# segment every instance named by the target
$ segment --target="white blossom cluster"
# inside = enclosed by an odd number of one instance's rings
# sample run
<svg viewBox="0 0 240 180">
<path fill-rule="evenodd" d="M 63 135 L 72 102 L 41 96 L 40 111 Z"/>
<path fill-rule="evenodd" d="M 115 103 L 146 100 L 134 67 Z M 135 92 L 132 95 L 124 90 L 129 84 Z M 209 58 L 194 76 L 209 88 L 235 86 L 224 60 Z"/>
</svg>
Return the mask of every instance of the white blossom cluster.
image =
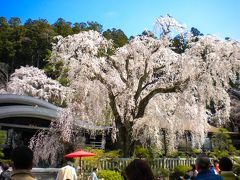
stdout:
<svg viewBox="0 0 240 180">
<path fill-rule="evenodd" d="M 56 166 L 59 161 L 63 156 L 65 152 L 65 148 L 64 143 L 69 143 L 73 144 L 77 147 L 75 148 L 80 148 L 79 145 L 82 145 L 82 137 L 77 135 L 77 133 L 76 132 L 74 137 L 74 131 L 76 131 L 76 127 L 74 130 L 74 126 L 75 120 L 74 115 L 75 113 L 70 108 L 66 108 L 64 111 L 60 111 L 58 116 L 59 116 L 58 120 L 56 121 L 52 121 L 50 125 L 49 130 L 43 130 L 35 134 L 31 139 L 30 143 L 30 147 L 34 152 L 34 161 L 36 164 L 42 161 L 48 162 L 50 164 L 54 166 Z M 76 145 L 75 143 L 76 139 L 78 141 Z"/>
<path fill-rule="evenodd" d="M 90 59 L 94 60 L 98 55 L 99 57 L 99 53 L 107 53 L 107 49 L 112 48 L 112 42 L 105 39 L 102 35 L 95 31 L 89 30 L 91 31 L 85 31 L 78 34 L 75 34 L 71 36 L 67 36 L 66 38 L 59 36 L 56 38 L 57 42 L 53 45 L 53 52 L 51 57 L 51 61 L 54 62 L 59 61 L 59 59 L 62 59 L 64 63 L 64 66 L 67 66 L 69 70 L 68 75 L 69 73 L 69 79 L 72 80 L 76 78 L 79 74 L 79 70 L 80 71 L 82 67 L 80 65 L 86 61 Z"/>
<path fill-rule="evenodd" d="M 10 93 L 22 95 L 28 95 L 40 98 L 54 103 L 55 101 L 59 101 L 61 104 L 66 98 L 66 96 L 68 92 L 68 88 L 62 86 L 59 82 L 47 77 L 43 70 L 30 66 L 32 67 L 21 67 L 20 69 L 16 69 L 14 73 L 11 75 L 10 80 L 7 85 L 7 92 Z"/>
<path fill-rule="evenodd" d="M 169 15 L 165 15 L 167 16 L 160 16 L 160 17 L 156 19 L 155 26 L 155 28 L 156 32 L 160 32 L 160 36 L 169 36 L 170 34 L 171 33 L 176 32 L 181 34 L 179 35 L 183 35 L 184 31 L 185 33 L 186 26 L 180 23 L 171 16 Z"/>
<path fill-rule="evenodd" d="M 34 163 L 37 164 L 42 161 L 48 162 L 50 164 L 54 166 L 56 166 L 58 161 L 62 158 L 62 156 L 64 153 L 64 145 L 60 137 L 57 133 L 50 133 L 50 131 L 43 130 L 43 131 L 38 132 L 35 136 L 31 138 L 30 143 L 30 147 L 34 152 Z"/>
</svg>

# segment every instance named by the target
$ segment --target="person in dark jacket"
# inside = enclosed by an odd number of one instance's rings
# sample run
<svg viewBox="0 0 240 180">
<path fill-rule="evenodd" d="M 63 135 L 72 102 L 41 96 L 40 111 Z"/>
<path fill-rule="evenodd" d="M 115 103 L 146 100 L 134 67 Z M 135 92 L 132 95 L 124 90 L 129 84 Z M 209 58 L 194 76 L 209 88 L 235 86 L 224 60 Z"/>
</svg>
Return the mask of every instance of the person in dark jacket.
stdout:
<svg viewBox="0 0 240 180">
<path fill-rule="evenodd" d="M 25 146 L 21 146 L 16 148 L 12 151 L 11 158 L 13 162 L 13 170 L 11 173 L 11 180 L 36 180 L 33 176 L 31 172 L 31 171 L 33 164 L 33 151 L 29 148 Z"/>
<path fill-rule="evenodd" d="M 198 172 L 198 174 L 195 179 L 196 180 L 223 180 L 223 178 L 222 177 L 211 172 L 209 168 L 211 164 L 210 159 L 205 155 L 200 155 L 196 160 L 196 168 Z"/>
<path fill-rule="evenodd" d="M 125 172 L 126 177 L 124 177 L 128 180 L 155 180 L 155 178 L 150 167 L 146 161 L 139 159 L 135 159 L 126 167 Z"/>
<path fill-rule="evenodd" d="M 221 158 L 219 162 L 219 166 L 220 170 L 221 170 L 220 175 L 221 176 L 225 179 L 223 180 L 236 180 L 240 179 L 237 175 L 232 172 L 233 164 L 231 160 L 232 159 L 226 158 L 228 157 L 224 157 L 222 158 Z"/>
</svg>

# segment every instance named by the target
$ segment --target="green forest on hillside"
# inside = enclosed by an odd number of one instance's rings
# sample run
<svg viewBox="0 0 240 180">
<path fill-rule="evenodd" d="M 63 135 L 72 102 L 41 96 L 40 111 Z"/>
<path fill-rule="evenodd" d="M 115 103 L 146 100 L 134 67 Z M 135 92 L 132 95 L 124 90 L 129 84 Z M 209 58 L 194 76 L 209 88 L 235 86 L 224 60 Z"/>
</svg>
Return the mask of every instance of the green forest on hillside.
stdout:
<svg viewBox="0 0 240 180">
<path fill-rule="evenodd" d="M 9 75 L 17 68 L 28 65 L 37 67 L 41 69 L 47 65 L 47 59 L 51 53 L 51 49 L 54 36 L 60 35 L 64 37 L 71 35 L 76 34 L 82 31 L 94 30 L 99 32 L 103 34 L 105 38 L 113 40 L 114 46 L 116 48 L 122 46 L 128 42 L 128 38 L 121 29 L 108 29 L 105 31 L 103 31 L 103 26 L 97 22 L 87 21 L 89 22 L 74 23 L 68 22 L 61 18 L 60 18 L 53 24 L 49 24 L 46 19 L 41 19 L 35 20 L 29 19 L 24 23 L 21 22 L 20 18 L 16 17 L 13 17 L 8 20 L 4 17 L 0 17 L 0 62 L 6 63 L 8 65 Z"/>
</svg>

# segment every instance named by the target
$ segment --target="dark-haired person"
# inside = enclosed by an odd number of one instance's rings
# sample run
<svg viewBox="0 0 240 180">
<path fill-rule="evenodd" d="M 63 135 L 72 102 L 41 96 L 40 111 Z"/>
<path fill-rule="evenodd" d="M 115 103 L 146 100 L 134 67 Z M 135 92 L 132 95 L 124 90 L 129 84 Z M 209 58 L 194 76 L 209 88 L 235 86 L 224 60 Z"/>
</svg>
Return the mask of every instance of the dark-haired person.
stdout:
<svg viewBox="0 0 240 180">
<path fill-rule="evenodd" d="M 214 160 L 213 163 L 215 173 L 218 174 L 220 173 L 219 162 L 218 160 Z"/>
<path fill-rule="evenodd" d="M 12 151 L 12 153 L 11 158 L 13 162 L 13 170 L 11 176 L 11 180 L 36 180 L 31 173 L 31 171 L 33 164 L 33 153 L 31 149 L 25 146 L 21 146 L 16 148 Z"/>
<path fill-rule="evenodd" d="M 219 174 L 220 171 L 219 166 L 219 161 L 218 160 L 214 160 L 213 162 L 214 163 L 210 165 L 210 170 L 213 172 L 211 173 L 218 174 Z"/>
<path fill-rule="evenodd" d="M 90 176 L 90 180 L 99 180 L 99 179 L 96 174 L 98 170 L 96 167 L 94 168 L 93 169 L 93 170 Z"/>
<path fill-rule="evenodd" d="M 219 163 L 220 171 L 221 169 L 220 176 L 221 176 L 225 179 L 223 180 L 235 180 L 240 179 L 238 176 L 237 178 L 237 175 L 232 172 L 233 164 L 231 160 L 232 159 L 226 158 L 228 157 L 224 157 L 220 159 Z"/>
<path fill-rule="evenodd" d="M 193 179 L 197 176 L 198 172 L 196 169 L 196 165 L 195 164 L 191 164 L 192 169 L 186 173 L 190 176 L 190 179 Z"/>
<path fill-rule="evenodd" d="M 146 161 L 138 159 L 135 159 L 127 166 L 125 170 L 125 174 L 127 178 L 127 180 L 155 180 L 154 176 L 149 166 Z"/>
<path fill-rule="evenodd" d="M 196 168 L 198 172 L 198 174 L 195 179 L 196 180 L 223 180 L 223 178 L 218 175 L 215 174 L 211 172 L 211 170 L 209 168 L 211 164 L 210 159 L 205 155 L 200 155 L 196 160 Z"/>
</svg>

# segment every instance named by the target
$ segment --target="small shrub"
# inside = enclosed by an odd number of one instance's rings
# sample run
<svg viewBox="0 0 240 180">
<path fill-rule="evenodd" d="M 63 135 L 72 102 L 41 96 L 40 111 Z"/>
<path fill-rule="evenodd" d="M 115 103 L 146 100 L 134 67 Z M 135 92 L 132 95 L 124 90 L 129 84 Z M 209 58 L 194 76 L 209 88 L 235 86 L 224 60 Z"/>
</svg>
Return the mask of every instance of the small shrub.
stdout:
<svg viewBox="0 0 240 180">
<path fill-rule="evenodd" d="M 178 157 L 182 158 L 187 156 L 186 153 L 182 152 L 178 152 Z"/>
<path fill-rule="evenodd" d="M 169 154 L 167 154 L 167 157 L 171 158 L 175 158 L 178 157 L 178 152 L 172 152 Z"/>
<path fill-rule="evenodd" d="M 164 157 L 164 153 L 161 151 L 157 151 L 156 154 L 156 158 L 160 158 Z"/>
<path fill-rule="evenodd" d="M 99 166 L 99 162 L 104 161 L 112 162 L 116 162 L 116 164 L 118 163 L 114 160 L 119 157 L 119 151 L 107 151 L 107 152 L 100 149 L 93 149 L 90 147 L 85 147 L 86 150 L 95 154 L 96 154 L 96 156 L 86 157 L 85 157 L 83 161 L 84 161 L 84 165 L 90 170 L 94 167 L 96 167 L 101 168 L 97 166 Z M 117 166 L 116 168 L 118 168 Z"/>
<path fill-rule="evenodd" d="M 233 172 L 238 175 L 240 175 L 240 159 L 236 157 L 233 157 L 233 161 L 234 163 L 233 168 Z"/>
<path fill-rule="evenodd" d="M 173 158 L 182 157 L 186 157 L 186 154 L 184 152 L 180 152 L 177 151 L 173 152 L 167 155 L 167 157 Z"/>
<path fill-rule="evenodd" d="M 123 180 L 123 178 L 119 172 L 110 170 L 102 170 L 97 172 L 97 176 L 100 178 L 103 178 L 105 180 Z"/>
<path fill-rule="evenodd" d="M 227 130 L 223 128 L 218 128 L 218 131 L 213 133 L 212 142 L 213 146 L 213 150 L 214 154 L 217 158 L 220 158 L 226 156 L 232 155 L 236 155 L 236 149 L 232 144 L 232 140 Z"/>
<path fill-rule="evenodd" d="M 160 168 L 160 171 L 164 178 L 165 177 L 169 177 L 170 173 L 170 170 L 162 168 Z"/>
<path fill-rule="evenodd" d="M 230 156 L 229 151 L 226 150 L 222 151 L 217 150 L 219 149 L 214 149 L 214 151 L 209 153 L 209 157 L 214 158 L 219 158 L 217 159 L 224 157 L 229 157 Z"/>
<path fill-rule="evenodd" d="M 233 168 L 233 172 L 238 175 L 240 175 L 240 164 L 234 164 Z"/>
<path fill-rule="evenodd" d="M 187 172 L 191 170 L 191 167 L 183 165 L 179 165 L 175 167 L 174 170 L 174 175 L 175 177 L 184 176 Z"/>
<path fill-rule="evenodd" d="M 194 157 L 198 156 L 201 152 L 201 150 L 194 148 L 192 150 L 191 148 L 190 156 Z"/>
<path fill-rule="evenodd" d="M 3 150 L 2 147 L 2 146 L 5 142 L 7 138 L 6 131 L 0 130 L 0 159 L 4 157 L 4 154 L 2 150 Z"/>
<path fill-rule="evenodd" d="M 170 175 L 170 170 L 162 168 L 158 168 L 160 169 L 154 169 L 152 170 L 155 177 L 159 178 L 162 179 L 160 178 L 164 179 L 168 179 Z"/>
<path fill-rule="evenodd" d="M 70 82 L 70 80 L 69 79 L 65 77 L 61 77 L 59 80 L 59 83 L 64 86 L 69 86 Z"/>
<path fill-rule="evenodd" d="M 209 158 L 216 158 L 216 153 L 214 152 L 208 152 L 206 153 Z"/>
<path fill-rule="evenodd" d="M 155 146 L 152 146 L 148 147 L 148 148 L 150 155 L 150 157 L 151 159 L 160 158 L 164 156 L 163 152 L 157 147 Z"/>
<path fill-rule="evenodd" d="M 150 154 L 149 150 L 146 148 L 140 146 L 136 146 L 134 150 L 134 153 L 137 158 L 150 158 L 151 155 Z"/>
</svg>

